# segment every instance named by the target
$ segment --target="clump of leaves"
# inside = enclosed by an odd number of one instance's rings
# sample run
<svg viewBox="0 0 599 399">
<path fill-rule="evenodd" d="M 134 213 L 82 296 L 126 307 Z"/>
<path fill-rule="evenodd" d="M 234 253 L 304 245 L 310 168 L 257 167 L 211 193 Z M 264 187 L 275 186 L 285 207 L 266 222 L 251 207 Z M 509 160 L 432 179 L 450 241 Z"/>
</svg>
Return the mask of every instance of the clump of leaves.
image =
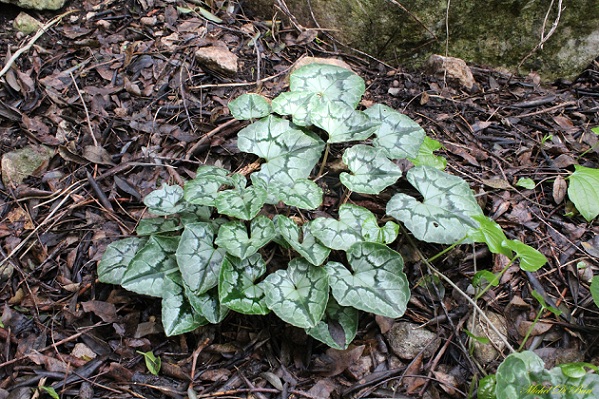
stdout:
<svg viewBox="0 0 599 399">
<path fill-rule="evenodd" d="M 517 259 L 526 270 L 536 270 L 545 263 L 544 257 L 537 251 L 518 241 L 508 240 L 498 225 L 484 216 L 467 182 L 443 171 L 446 161 L 432 153 L 441 145 L 426 136 L 424 130 L 412 119 L 384 105 L 377 104 L 364 111 L 356 109 L 366 88 L 363 79 L 349 70 L 329 65 L 313 64 L 297 70 L 290 76 L 290 90 L 271 101 L 257 94 L 245 94 L 229 103 L 234 118 L 253 121 L 238 133 L 238 148 L 264 160 L 260 168 L 247 177 L 215 166 L 201 165 L 195 177 L 183 187 L 166 185 L 148 195 L 144 201 L 149 211 L 159 217 L 140 220 L 136 235 L 110 244 L 97 268 L 100 281 L 120 285 L 136 293 L 162 298 L 162 322 L 167 335 L 182 334 L 208 323 L 219 323 L 231 311 L 253 315 L 263 315 L 272 311 L 285 322 L 304 329 L 308 334 L 334 348 L 346 348 L 356 335 L 359 310 L 393 318 L 404 315 L 410 294 L 402 256 L 388 246 L 397 239 L 400 221 L 420 240 L 436 243 L 487 242 L 492 251 Z M 344 150 L 342 160 L 348 169 L 338 175 L 339 183 L 352 192 L 376 195 L 393 186 L 405 174 L 396 161 L 408 158 L 415 166 L 405 173 L 407 181 L 422 194 L 422 201 L 404 193 L 395 193 L 387 205 L 386 213 L 394 219 L 382 225 L 370 210 L 353 204 L 341 204 L 335 217 L 319 217 L 298 223 L 303 210 L 317 209 L 323 204 L 323 190 L 315 181 L 319 170 L 325 169 L 328 150 L 332 144 Z M 268 264 L 262 249 L 272 242 L 294 256 L 286 265 Z"/>
</svg>

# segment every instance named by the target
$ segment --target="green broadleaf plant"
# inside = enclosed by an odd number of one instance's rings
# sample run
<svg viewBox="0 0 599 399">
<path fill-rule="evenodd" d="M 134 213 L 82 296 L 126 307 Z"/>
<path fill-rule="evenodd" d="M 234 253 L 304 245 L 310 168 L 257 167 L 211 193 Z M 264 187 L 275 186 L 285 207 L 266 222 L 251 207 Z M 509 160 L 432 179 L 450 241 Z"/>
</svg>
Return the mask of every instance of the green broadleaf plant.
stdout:
<svg viewBox="0 0 599 399">
<path fill-rule="evenodd" d="M 493 252 L 520 259 L 527 270 L 540 267 L 541 260 L 531 247 L 507 239 L 497 224 L 484 216 L 467 182 L 442 171 L 447 161 L 432 153 L 441 147 L 440 143 L 425 136 L 425 132 L 415 121 L 384 105 L 375 105 L 364 111 L 356 109 L 365 90 L 364 80 L 349 70 L 331 65 L 311 64 L 291 73 L 289 91 L 270 101 L 256 94 L 245 94 L 230 102 L 230 111 L 236 118 L 253 122 L 238 132 L 238 146 L 241 151 L 255 155 L 263 160 L 259 169 L 246 176 L 217 166 L 205 165 L 199 167 L 194 178 L 181 187 L 166 184 L 148 195 L 144 202 L 155 218 L 141 220 L 135 237 L 129 237 L 109 245 L 98 267 L 99 281 L 120 285 L 136 293 L 162 298 L 162 322 L 167 336 L 185 333 L 208 323 L 218 323 L 231 311 L 252 315 L 264 315 L 271 311 L 287 323 L 303 328 L 311 336 L 334 348 L 346 349 L 356 335 L 359 311 L 395 318 L 404 314 L 411 293 L 401 255 L 389 247 L 398 237 L 401 221 L 418 240 L 455 245 L 461 242 L 486 242 Z M 324 193 L 319 177 L 327 170 L 328 150 L 334 147 L 348 168 L 336 177 L 348 196 L 353 192 L 375 196 L 385 190 L 392 196 L 385 211 L 396 221 L 387 219 L 384 223 L 370 209 L 349 203 L 330 210 L 336 217 L 317 217 L 298 223 L 304 217 L 323 205 Z M 397 182 L 404 173 L 397 160 L 410 160 L 415 166 L 407 172 L 407 182 L 423 195 L 422 201 L 404 193 L 397 193 Z M 336 176 L 332 171 L 327 178 L 327 183 Z"/>
</svg>

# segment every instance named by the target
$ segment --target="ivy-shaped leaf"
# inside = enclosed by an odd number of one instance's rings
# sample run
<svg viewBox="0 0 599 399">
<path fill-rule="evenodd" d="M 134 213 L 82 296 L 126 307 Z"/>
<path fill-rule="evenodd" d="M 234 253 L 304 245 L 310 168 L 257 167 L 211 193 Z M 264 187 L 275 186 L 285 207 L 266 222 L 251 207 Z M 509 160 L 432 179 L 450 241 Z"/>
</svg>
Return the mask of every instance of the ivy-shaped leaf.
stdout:
<svg viewBox="0 0 599 399">
<path fill-rule="evenodd" d="M 395 318 L 400 317 L 404 314 L 410 295 L 410 289 L 406 276 L 403 271 L 403 260 L 400 254 L 390 249 L 386 245 L 375 243 L 364 243 L 360 242 L 351 246 L 347 252 L 347 258 L 352 270 L 348 270 L 343 264 L 336 262 L 330 262 L 326 264 L 325 269 L 329 275 L 329 280 L 333 295 L 340 305 L 347 306 L 387 317 Z"/>
<path fill-rule="evenodd" d="M 425 198 L 422 202 L 408 195 L 401 193 L 395 194 L 387 204 L 387 214 L 403 222 L 416 238 L 422 241 L 444 244 L 453 244 L 465 238 L 471 229 L 478 229 L 478 224 L 471 217 L 483 214 L 467 182 L 460 178 L 431 167 L 419 166 L 408 170 L 407 179 Z"/>
<path fill-rule="evenodd" d="M 196 295 L 200 295 L 206 292 L 218 284 L 218 278 L 224 255 L 224 250 L 214 248 L 213 242 L 214 234 L 212 226 L 209 223 L 199 222 L 186 225 L 181 237 L 176 253 L 177 262 L 183 279 L 186 284 Z"/>
<path fill-rule="evenodd" d="M 229 102 L 228 107 L 233 117 L 238 120 L 250 120 L 262 118 L 270 114 L 271 110 L 270 102 L 264 97 L 258 94 L 252 93 L 246 93 Z"/>
<path fill-rule="evenodd" d="M 367 145 L 359 144 L 345 150 L 342 159 L 353 174 L 349 174 L 343 171 L 339 176 L 342 184 L 352 191 L 365 194 L 378 194 L 387 187 L 393 184 L 402 176 L 402 172 L 400 168 L 386 157 L 382 149 L 372 147 Z"/>
<path fill-rule="evenodd" d="M 380 104 L 376 104 L 366 110 L 365 114 L 369 116 L 371 121 L 376 124 L 374 131 L 376 137 L 373 141 L 373 146 L 383 149 L 386 156 L 391 159 L 417 158 L 426 133 L 420 125 L 407 116 L 387 106 Z"/>
<path fill-rule="evenodd" d="M 183 199 L 184 193 L 183 188 L 177 185 L 170 185 L 164 184 L 161 188 L 153 191 L 144 198 L 144 203 L 152 214 L 159 216 L 165 216 L 177 213 L 185 209 L 185 205 L 179 202 Z"/>
<path fill-rule="evenodd" d="M 328 143 L 336 143 L 352 141 L 364 140 L 372 135 L 372 124 L 366 113 L 362 112 L 343 104 L 329 102 L 313 110 L 310 115 L 312 123 L 316 126 L 326 131 L 329 136 Z"/>
<path fill-rule="evenodd" d="M 280 201 L 287 205 L 309 210 L 316 209 L 322 204 L 323 198 L 323 191 L 317 184 L 310 180 L 306 179 L 297 179 L 293 186 L 280 185 L 272 182 L 268 187 L 266 203 L 276 204 Z M 252 180 L 255 185 L 266 185 L 260 178 L 255 178 L 252 174 Z"/>
<path fill-rule="evenodd" d="M 221 270 L 219 282 L 219 296 L 221 304 L 232 310 L 243 314 L 258 315 L 264 315 L 270 312 L 265 302 L 265 295 L 262 284 L 255 284 L 255 281 L 263 275 L 266 271 L 266 265 L 260 254 L 255 254 L 243 260 L 229 256 L 225 257 Z"/>
<path fill-rule="evenodd" d="M 138 236 L 148 236 L 153 234 L 166 233 L 181 230 L 182 226 L 176 218 L 146 218 L 140 220 L 136 228 L 136 232 Z"/>
<path fill-rule="evenodd" d="M 393 242 L 397 238 L 399 227 L 395 222 L 387 222 L 383 227 L 379 227 L 376 217 L 372 212 L 365 208 L 350 204 L 342 204 L 339 209 L 339 221 L 329 218 L 320 217 L 310 222 L 309 227 L 313 235 L 326 247 L 336 250 L 346 250 L 356 242 L 374 242 L 386 244 Z"/>
<path fill-rule="evenodd" d="M 416 166 L 428 166 L 433 167 L 440 170 L 445 170 L 447 163 L 447 159 L 442 156 L 434 155 L 434 151 L 444 148 L 443 147 L 440 142 L 429 137 L 425 136 L 422 144 L 419 149 L 416 158 L 407 158 Z"/>
<path fill-rule="evenodd" d="M 306 331 L 309 335 L 332 348 L 342 350 L 346 349 L 356 336 L 358 325 L 358 319 L 359 313 L 355 308 L 349 307 L 343 307 L 338 304 L 333 297 L 329 297 L 329 302 L 326 309 L 324 318 L 313 328 L 307 328 Z"/>
<path fill-rule="evenodd" d="M 125 289 L 139 294 L 157 297 L 161 297 L 163 293 L 163 285 L 166 273 L 172 272 L 177 270 L 177 263 L 175 258 L 175 254 L 179 241 L 179 237 L 173 237 L 151 236 L 145 244 L 136 254 L 129 264 L 122 278 L 121 284 Z"/>
<path fill-rule="evenodd" d="M 192 331 L 203 325 L 208 324 L 208 320 L 195 311 L 185 296 L 182 280 L 179 273 L 171 273 L 164 279 L 162 301 L 162 323 L 166 336 L 172 336 L 181 334 Z"/>
<path fill-rule="evenodd" d="M 267 198 L 267 193 L 265 188 L 259 185 L 254 185 L 249 187 L 240 187 L 230 190 L 222 191 L 218 193 L 215 204 L 219 213 L 225 215 L 239 219 L 246 220 L 250 220 L 255 217 L 262 208 Z"/>
<path fill-rule="evenodd" d="M 599 169 L 590 168 L 579 165 L 574 165 L 575 171 L 569 178 L 568 196 L 582 216 L 589 222 L 590 222 L 599 215 Z"/>
<path fill-rule="evenodd" d="M 225 318 L 229 311 L 227 307 L 219 302 L 218 288 L 216 287 L 201 295 L 197 295 L 192 292 L 191 293 L 186 285 L 185 287 L 185 294 L 194 310 L 207 320 L 209 322 L 213 324 L 218 324 Z"/>
<path fill-rule="evenodd" d="M 291 247 L 299 254 L 313 265 L 318 266 L 324 263 L 330 252 L 330 249 L 318 243 L 306 224 L 300 228 L 294 221 L 287 217 L 282 215 L 276 215 L 274 221 L 278 232 Z"/>
<path fill-rule="evenodd" d="M 195 179 L 186 182 L 184 189 L 184 198 L 188 203 L 192 204 L 208 206 L 215 206 L 215 202 L 218 194 L 219 189 L 223 186 L 233 186 L 233 180 L 228 177 L 229 171 L 223 168 L 209 165 L 203 165 L 198 168 Z"/>
<path fill-rule="evenodd" d="M 291 124 L 286 120 L 273 116 L 269 116 L 250 125 L 240 131 L 238 135 L 238 146 L 241 151 L 252 153 L 266 160 L 259 171 L 253 173 L 251 178 L 258 177 L 268 185 L 272 182 L 279 186 L 293 187 L 297 179 L 303 179 L 307 178 L 319 159 L 325 145 L 319 138 L 311 136 L 301 129 Z"/>
<path fill-rule="evenodd" d="M 215 244 L 225 249 L 228 253 L 241 259 L 244 259 L 254 254 L 276 236 L 276 231 L 273 221 L 264 215 L 260 215 L 251 221 L 250 226 L 250 236 L 248 236 L 248 231 L 244 223 L 240 221 L 234 221 L 223 224 L 220 228 L 216 239 Z"/>
<path fill-rule="evenodd" d="M 100 282 L 111 284 L 120 285 L 125 271 L 137 252 L 143 247 L 147 240 L 146 238 L 134 237 L 130 237 L 113 242 L 108 245 L 102 258 L 98 265 L 98 277 Z"/>
<path fill-rule="evenodd" d="M 329 295 L 329 280 L 324 268 L 314 266 L 302 258 L 292 259 L 286 270 L 280 270 L 269 275 L 264 281 L 266 296 L 266 305 L 280 318 L 286 322 L 300 328 L 308 328 L 315 327 L 324 315 Z"/>
<path fill-rule="evenodd" d="M 272 101 L 272 110 L 279 115 L 292 115 L 294 123 L 302 126 L 306 126 L 312 123 L 310 113 L 331 103 L 343 105 L 351 109 L 355 109 L 365 91 L 365 85 L 364 80 L 354 73 L 347 69 L 331 65 L 319 64 L 311 64 L 294 71 L 290 78 L 290 92 L 284 93 L 280 95 Z"/>
<path fill-rule="evenodd" d="M 212 207 L 196 205 L 189 204 L 189 206 L 183 211 L 179 213 L 179 217 L 182 225 L 184 226 L 190 223 L 203 222 L 211 222 L 212 211 Z"/>
</svg>

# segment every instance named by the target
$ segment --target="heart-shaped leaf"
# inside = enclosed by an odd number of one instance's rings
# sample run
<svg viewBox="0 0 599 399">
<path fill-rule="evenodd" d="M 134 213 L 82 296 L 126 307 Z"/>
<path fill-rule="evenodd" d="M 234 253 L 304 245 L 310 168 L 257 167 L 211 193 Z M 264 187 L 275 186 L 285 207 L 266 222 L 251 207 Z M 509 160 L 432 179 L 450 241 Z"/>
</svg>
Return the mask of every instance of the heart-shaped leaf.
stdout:
<svg viewBox="0 0 599 399">
<path fill-rule="evenodd" d="M 228 177 L 229 171 L 219 167 L 208 165 L 204 165 L 199 167 L 196 173 L 196 177 L 185 184 L 184 191 L 184 197 L 187 202 L 191 204 L 210 206 L 215 206 L 215 202 L 218 194 L 219 189 L 223 186 L 233 186 L 233 180 Z"/>
<path fill-rule="evenodd" d="M 311 232 L 323 245 L 329 248 L 337 250 L 346 250 L 356 242 L 375 242 L 387 244 L 392 242 L 397 238 L 399 227 L 396 223 L 391 222 L 387 222 L 383 227 L 379 227 L 377 219 L 372 212 L 365 208 L 350 204 L 342 204 L 339 209 L 339 221 L 329 218 L 318 218 L 312 221 L 309 226 Z"/>
<path fill-rule="evenodd" d="M 365 113 L 376 126 L 373 130 L 376 137 L 373 141 L 373 146 L 383 149 L 386 156 L 391 159 L 416 158 L 418 154 L 426 134 L 420 125 L 407 116 L 387 106 L 380 104 L 376 104 L 366 110 Z"/>
<path fill-rule="evenodd" d="M 574 165 L 575 171 L 569 178 L 568 196 L 582 216 L 589 222 L 590 222 L 599 215 L 599 169 L 590 168 L 579 165 Z"/>
<path fill-rule="evenodd" d="M 267 197 L 266 202 L 272 204 L 276 204 L 280 201 L 287 205 L 309 210 L 316 209 L 322 204 L 323 196 L 323 191 L 317 184 L 310 180 L 306 179 L 297 179 L 293 186 L 282 185 L 272 182 L 268 187 Z M 252 174 L 252 180 L 255 185 L 266 185 L 260 178 L 255 178 Z"/>
<path fill-rule="evenodd" d="M 292 259 L 286 270 L 280 270 L 269 275 L 264 281 L 266 296 L 266 304 L 280 318 L 288 323 L 298 327 L 305 328 L 315 327 L 324 315 L 329 296 L 328 277 L 323 267 L 315 267 L 302 258 Z"/>
<path fill-rule="evenodd" d="M 272 182 L 280 186 L 293 187 L 297 179 L 303 179 L 307 178 L 319 159 L 325 145 L 319 138 L 308 135 L 301 129 L 291 124 L 286 120 L 273 116 L 269 116 L 250 125 L 240 131 L 238 135 L 238 146 L 241 151 L 252 153 L 266 160 L 259 171 L 253 173 L 251 178 L 258 177 L 268 185 Z"/>
<path fill-rule="evenodd" d="M 181 230 L 182 226 L 177 219 L 173 218 L 169 219 L 163 218 L 146 218 L 140 220 L 136 228 L 136 232 L 138 236 L 148 236 L 153 234 L 166 233 Z"/>
<path fill-rule="evenodd" d="M 244 259 L 254 254 L 276 236 L 276 231 L 273 221 L 264 215 L 260 215 L 251 221 L 250 226 L 250 236 L 248 236 L 248 231 L 244 223 L 240 221 L 234 221 L 223 224 L 220 228 L 216 239 L 215 244 L 225 249 L 228 253 L 241 259 Z"/>
<path fill-rule="evenodd" d="M 311 113 L 325 106 L 329 103 L 334 103 L 346 106 L 351 109 L 355 109 L 365 91 L 365 84 L 362 78 L 347 69 L 331 65 L 319 64 L 310 64 L 295 71 L 290 78 L 290 92 L 281 94 L 272 101 L 272 110 L 279 115 L 292 115 L 294 123 L 303 126 L 311 125 Z"/>
<path fill-rule="evenodd" d="M 163 293 L 163 285 L 166 273 L 172 272 L 178 270 L 175 254 L 179 241 L 179 237 L 173 237 L 151 236 L 142 248 L 138 251 L 129 264 L 122 278 L 121 284 L 125 289 L 139 294 L 157 297 L 161 297 Z"/>
<path fill-rule="evenodd" d="M 170 185 L 164 184 L 161 188 L 153 191 L 144 198 L 144 203 L 152 214 L 159 216 L 165 216 L 174 214 L 184 210 L 186 206 L 180 202 L 183 198 L 184 194 L 183 188 L 176 185 Z"/>
<path fill-rule="evenodd" d="M 372 124 L 367 116 L 364 112 L 355 110 L 346 105 L 332 102 L 328 102 L 313 110 L 310 115 L 312 123 L 316 126 L 326 131 L 329 136 L 328 143 L 336 143 L 352 141 L 364 140 L 372 135 Z"/>
<path fill-rule="evenodd" d="M 294 221 L 287 217 L 282 215 L 276 215 L 274 221 L 278 232 L 292 248 L 313 265 L 318 266 L 324 263 L 330 252 L 330 249 L 317 242 L 306 224 L 302 228 L 298 227 Z"/>
<path fill-rule="evenodd" d="M 343 185 L 352 191 L 359 193 L 370 194 L 378 194 L 387 187 L 393 184 L 402 176 L 402 172 L 400 168 L 386 157 L 383 150 L 366 145 L 359 144 L 345 150 L 342 159 L 344 163 L 348 166 L 352 174 L 344 172 L 340 174 L 340 179 Z"/>
<path fill-rule="evenodd" d="M 216 287 L 201 295 L 197 295 L 189 291 L 187 286 L 185 286 L 185 294 L 194 310 L 212 324 L 218 324 L 225 318 L 229 311 L 227 307 L 219 302 L 218 288 Z"/>
<path fill-rule="evenodd" d="M 209 323 L 206 319 L 194 310 L 185 296 L 181 276 L 177 273 L 171 273 L 164 279 L 162 301 L 162 323 L 166 336 L 172 336 L 181 334 L 192 331 L 199 327 Z"/>
<path fill-rule="evenodd" d="M 266 271 L 266 265 L 260 254 L 255 254 L 243 260 L 229 256 L 225 257 L 221 270 L 219 282 L 219 297 L 222 304 L 232 310 L 243 314 L 262 315 L 269 313 L 269 310 L 265 302 L 265 295 L 262 284 L 255 285 L 255 281 L 263 275 Z"/>
<path fill-rule="evenodd" d="M 483 214 L 467 182 L 460 178 L 431 167 L 419 166 L 408 170 L 407 179 L 425 198 L 422 202 L 408 195 L 401 193 L 395 194 L 387 204 L 387 214 L 403 222 L 416 238 L 427 242 L 445 244 L 453 244 L 465 238 L 471 229 L 478 229 L 478 224 L 471 217 Z"/>
<path fill-rule="evenodd" d="M 329 302 L 326 309 L 324 318 L 313 328 L 307 328 L 306 331 L 309 335 L 331 347 L 332 348 L 342 350 L 346 349 L 356 336 L 358 324 L 358 319 L 359 313 L 355 308 L 349 307 L 343 307 L 338 304 L 333 297 L 329 297 Z"/>
<path fill-rule="evenodd" d="M 218 284 L 218 278 L 225 251 L 222 249 L 215 249 L 213 245 L 213 239 L 214 233 L 211 225 L 203 222 L 186 224 L 181 237 L 176 253 L 177 262 L 183 279 L 186 284 L 196 295 L 200 295 L 206 292 Z"/>
<path fill-rule="evenodd" d="M 249 220 L 256 216 L 261 209 L 265 202 L 267 197 L 267 193 L 265 188 L 259 185 L 254 185 L 247 188 L 243 187 L 239 187 L 231 190 L 222 191 L 218 193 L 215 204 L 219 213 L 232 217 L 244 220 Z"/>
<path fill-rule="evenodd" d="M 148 239 L 137 237 L 131 237 L 116 241 L 108 245 L 102 258 L 98 265 L 98 275 L 99 281 L 109 284 L 121 284 L 122 278 L 128 266 L 135 255 L 145 244 Z"/>
<path fill-rule="evenodd" d="M 343 264 L 336 262 L 330 262 L 326 264 L 325 269 L 329 275 L 329 280 L 333 295 L 339 304 L 345 306 L 351 306 L 358 309 L 387 317 L 395 318 L 400 317 L 404 314 L 410 295 L 410 290 L 408 282 L 403 270 L 403 260 L 400 254 L 390 249 L 386 245 L 375 243 L 366 243 L 360 242 L 351 246 L 347 252 L 347 259 L 352 269 L 351 273 Z"/>
<path fill-rule="evenodd" d="M 235 119 L 240 120 L 249 120 L 262 118 L 270 114 L 271 108 L 269 101 L 264 97 L 258 94 L 248 93 L 240 96 L 228 104 L 228 108 Z"/>
<path fill-rule="evenodd" d="M 447 164 L 447 159 L 442 156 L 434 155 L 434 151 L 436 151 L 442 148 L 442 146 L 440 142 L 429 137 L 425 136 L 422 144 L 419 149 L 416 158 L 407 158 L 416 166 L 428 166 L 433 167 L 440 170 L 444 170 Z"/>
</svg>

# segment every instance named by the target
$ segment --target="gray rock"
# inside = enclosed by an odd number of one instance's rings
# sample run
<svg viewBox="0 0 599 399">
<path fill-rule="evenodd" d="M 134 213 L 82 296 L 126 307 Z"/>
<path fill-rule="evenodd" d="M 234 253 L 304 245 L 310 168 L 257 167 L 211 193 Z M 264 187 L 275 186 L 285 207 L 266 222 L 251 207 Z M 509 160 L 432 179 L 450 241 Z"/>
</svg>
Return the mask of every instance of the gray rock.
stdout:
<svg viewBox="0 0 599 399">
<path fill-rule="evenodd" d="M 223 44 L 218 41 L 215 45 L 199 48 L 195 54 L 196 58 L 200 64 L 209 69 L 228 76 L 234 76 L 238 71 L 238 57 L 234 54 Z"/>
<path fill-rule="evenodd" d="M 473 312 L 468 322 L 468 329 L 474 336 L 488 338 L 490 343 L 483 343 L 475 339 L 472 339 L 474 350 L 473 355 L 482 365 L 487 364 L 497 359 L 500 353 L 506 348 L 505 341 L 507 338 L 507 326 L 505 317 L 493 312 L 484 312 L 493 325 L 504 337 L 501 337 L 489 327 L 485 320 L 483 320 L 477 312 Z"/>
<path fill-rule="evenodd" d="M 57 10 L 63 7 L 67 0 L 0 0 L 1 3 L 13 4 L 19 7 L 28 9 L 41 10 Z"/>
<path fill-rule="evenodd" d="M 429 358 L 435 354 L 441 344 L 441 340 L 436 333 L 430 331 L 415 324 L 407 322 L 396 322 L 386 335 L 387 339 L 392 350 L 397 356 L 403 359 L 414 359 L 418 354 L 422 352 L 424 358 Z"/>
</svg>

